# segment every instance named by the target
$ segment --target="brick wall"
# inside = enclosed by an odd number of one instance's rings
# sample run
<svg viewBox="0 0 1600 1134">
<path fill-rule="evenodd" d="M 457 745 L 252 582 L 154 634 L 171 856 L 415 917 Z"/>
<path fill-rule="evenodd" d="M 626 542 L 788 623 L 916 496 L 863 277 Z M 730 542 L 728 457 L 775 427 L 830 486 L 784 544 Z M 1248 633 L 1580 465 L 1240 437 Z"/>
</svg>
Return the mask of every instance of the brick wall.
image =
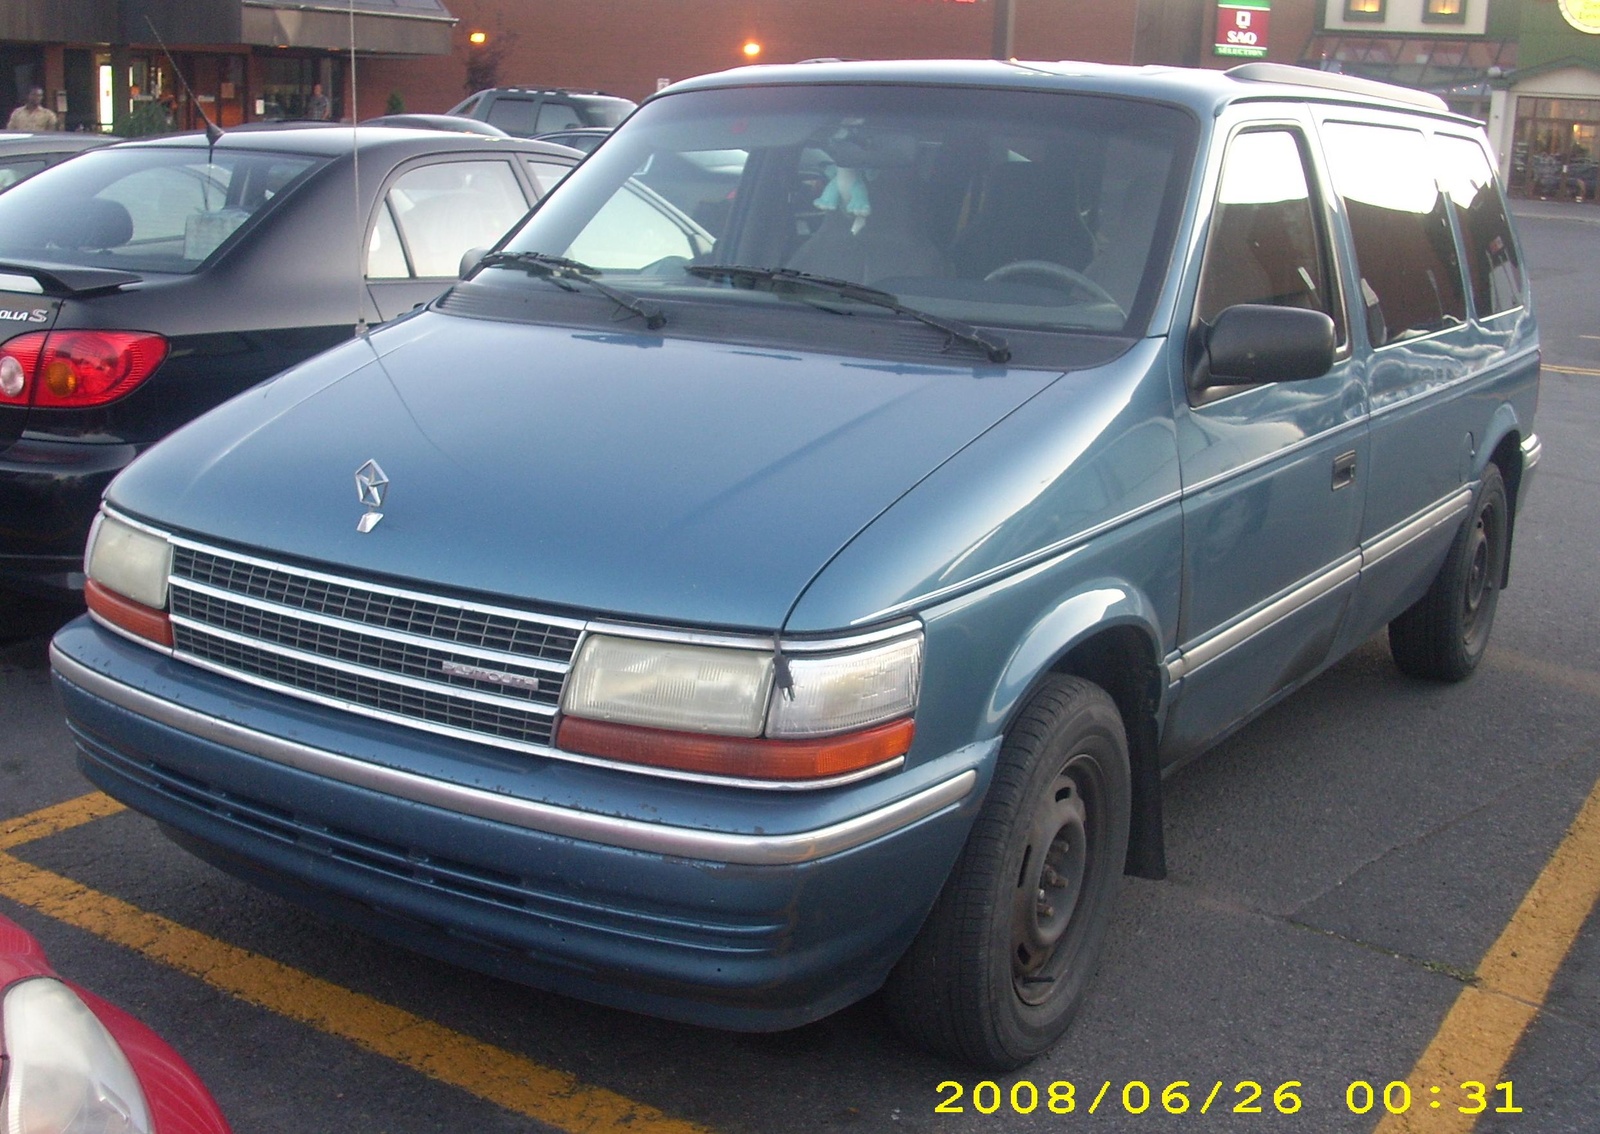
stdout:
<svg viewBox="0 0 1600 1134">
<path fill-rule="evenodd" d="M 390 91 L 399 92 L 409 112 L 442 112 L 464 98 L 469 51 L 498 52 L 497 85 L 566 86 L 601 90 L 638 99 L 655 90 L 657 78 L 678 79 L 742 64 L 741 46 L 749 39 L 762 43 L 761 62 L 791 62 L 813 57 L 878 58 L 989 57 L 993 41 L 993 0 L 965 3 L 954 0 L 449 0 L 449 8 L 459 19 L 450 56 L 363 62 L 359 74 L 361 115 L 380 114 Z M 1208 57 L 1215 6 L 1207 0 L 1016 0 L 1014 51 L 1018 58 L 1185 63 L 1224 67 L 1238 61 Z M 1291 62 L 1297 59 L 1314 23 L 1315 0 L 1278 0 L 1273 9 L 1272 58 Z M 490 37 L 484 49 L 471 48 L 466 36 L 477 29 Z"/>
</svg>

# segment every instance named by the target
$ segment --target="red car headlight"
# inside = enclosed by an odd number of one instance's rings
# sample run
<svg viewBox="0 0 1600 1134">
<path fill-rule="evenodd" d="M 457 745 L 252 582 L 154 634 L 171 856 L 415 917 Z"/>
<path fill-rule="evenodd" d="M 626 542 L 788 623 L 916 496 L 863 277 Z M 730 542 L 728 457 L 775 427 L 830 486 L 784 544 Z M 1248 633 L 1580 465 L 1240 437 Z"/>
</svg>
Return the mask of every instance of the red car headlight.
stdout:
<svg viewBox="0 0 1600 1134">
<path fill-rule="evenodd" d="M 7 1066 L 3 1093 L 0 1097 L 0 1129 L 7 1134 L 150 1134 L 154 1129 L 149 1107 L 134 1070 L 117 1042 L 78 996 L 62 982 L 48 977 L 33 977 L 11 984 L 0 1003 L 0 1033 Z"/>
</svg>

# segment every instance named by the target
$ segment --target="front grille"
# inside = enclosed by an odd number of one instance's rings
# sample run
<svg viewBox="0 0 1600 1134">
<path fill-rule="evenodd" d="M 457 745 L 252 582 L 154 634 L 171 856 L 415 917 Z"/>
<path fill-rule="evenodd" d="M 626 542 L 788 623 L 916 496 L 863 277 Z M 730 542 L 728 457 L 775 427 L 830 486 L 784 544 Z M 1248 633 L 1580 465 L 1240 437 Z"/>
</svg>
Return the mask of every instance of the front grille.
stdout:
<svg viewBox="0 0 1600 1134">
<path fill-rule="evenodd" d="M 175 655 L 274 690 L 438 732 L 518 749 L 545 749 L 551 744 L 553 718 L 581 628 L 578 622 L 399 590 L 175 541 L 170 593 Z"/>
</svg>

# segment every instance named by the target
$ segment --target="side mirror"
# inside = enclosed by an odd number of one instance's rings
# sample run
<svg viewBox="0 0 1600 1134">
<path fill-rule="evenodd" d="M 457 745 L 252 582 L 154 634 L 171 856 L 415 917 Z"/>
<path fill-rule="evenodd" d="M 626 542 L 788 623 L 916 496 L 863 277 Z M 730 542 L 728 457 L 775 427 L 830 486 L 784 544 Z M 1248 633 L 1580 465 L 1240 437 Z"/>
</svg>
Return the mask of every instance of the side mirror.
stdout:
<svg viewBox="0 0 1600 1134">
<path fill-rule="evenodd" d="M 1201 356 L 1193 381 L 1195 388 L 1308 380 L 1327 374 L 1333 363 L 1336 346 L 1335 323 L 1323 312 L 1299 308 L 1241 303 L 1223 310 L 1203 337 Z"/>
<path fill-rule="evenodd" d="M 483 258 L 487 253 L 488 249 L 481 247 L 475 247 L 469 249 L 463 254 L 459 264 L 458 273 L 458 278 L 465 280 L 474 272 Z"/>
</svg>

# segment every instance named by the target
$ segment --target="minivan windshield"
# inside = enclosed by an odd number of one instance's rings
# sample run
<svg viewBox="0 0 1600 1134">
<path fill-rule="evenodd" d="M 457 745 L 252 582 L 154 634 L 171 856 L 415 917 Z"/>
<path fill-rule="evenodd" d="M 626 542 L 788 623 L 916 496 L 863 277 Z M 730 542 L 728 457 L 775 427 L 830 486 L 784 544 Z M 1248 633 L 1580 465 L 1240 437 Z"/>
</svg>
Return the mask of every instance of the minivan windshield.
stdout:
<svg viewBox="0 0 1600 1134">
<path fill-rule="evenodd" d="M 768 286 L 775 271 L 868 285 L 921 312 L 970 324 L 1125 335 L 1141 333 L 1161 281 L 1198 128 L 1189 112 L 1166 104 L 1077 93 L 906 85 L 774 85 L 681 92 L 648 103 L 564 182 L 511 238 L 506 250 L 567 258 L 634 294 L 772 304 L 794 301 L 796 289 Z M 849 304 L 847 291 L 829 304 Z"/>
<path fill-rule="evenodd" d="M 0 197 L 0 261 L 106 267 L 133 271 L 188 272 L 196 269 L 269 204 L 291 190 L 320 160 L 296 155 L 184 147 L 129 146 L 92 151 L 29 180 Z"/>
</svg>

